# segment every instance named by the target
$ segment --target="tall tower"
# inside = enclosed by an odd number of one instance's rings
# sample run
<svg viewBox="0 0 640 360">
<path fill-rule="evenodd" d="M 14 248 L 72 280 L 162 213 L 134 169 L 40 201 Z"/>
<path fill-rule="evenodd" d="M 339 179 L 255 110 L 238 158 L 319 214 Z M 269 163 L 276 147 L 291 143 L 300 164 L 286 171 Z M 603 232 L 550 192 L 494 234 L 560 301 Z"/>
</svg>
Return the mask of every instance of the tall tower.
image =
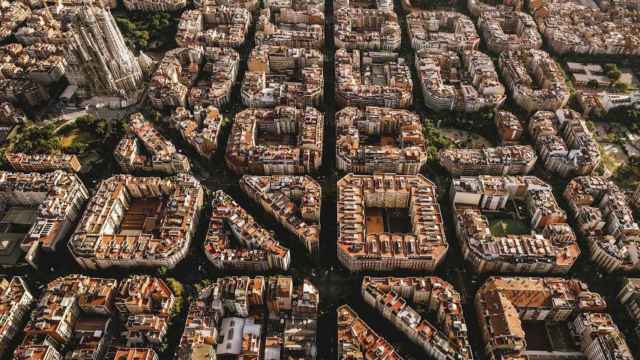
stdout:
<svg viewBox="0 0 640 360">
<path fill-rule="evenodd" d="M 123 37 L 110 11 L 100 7 L 85 4 L 77 12 L 71 22 L 71 30 L 67 34 L 67 43 L 64 49 L 66 62 L 66 75 L 70 83 L 76 85 L 91 95 L 130 97 L 137 90 L 141 88 L 143 75 L 137 59 L 126 45 Z"/>
</svg>

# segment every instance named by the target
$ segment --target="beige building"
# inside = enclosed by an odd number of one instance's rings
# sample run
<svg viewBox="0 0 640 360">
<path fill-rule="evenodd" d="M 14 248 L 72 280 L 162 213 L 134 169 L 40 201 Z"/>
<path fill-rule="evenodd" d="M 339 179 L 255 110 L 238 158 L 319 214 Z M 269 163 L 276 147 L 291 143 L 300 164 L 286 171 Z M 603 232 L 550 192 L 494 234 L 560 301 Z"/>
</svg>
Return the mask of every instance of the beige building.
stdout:
<svg viewBox="0 0 640 360">
<path fill-rule="evenodd" d="M 640 270 L 640 260 L 638 254 L 640 247 L 640 226 L 639 219 L 635 219 L 627 198 L 625 194 L 614 182 L 598 176 L 575 177 L 565 188 L 563 195 L 569 206 L 578 230 L 588 241 L 591 258 L 601 269 L 609 273 L 616 271 L 631 272 Z"/>
<path fill-rule="evenodd" d="M 239 174 L 274 175 L 284 175 L 307 174 L 317 171 L 322 161 L 322 155 L 324 120 L 323 114 L 314 108 L 308 107 L 302 109 L 286 106 L 278 106 L 274 108 L 246 109 L 236 114 L 226 148 L 225 160 L 230 169 Z"/>
<path fill-rule="evenodd" d="M 498 9 L 502 10 L 511 11 L 522 11 L 525 4 L 525 0 L 506 0 L 502 1 L 488 0 L 466 0 L 467 8 L 471 14 L 475 17 L 479 16 L 484 12 Z M 546 0 L 532 0 L 531 2 L 533 3 L 537 1 L 548 1 Z"/>
<path fill-rule="evenodd" d="M 611 316 L 605 312 L 607 304 L 599 294 L 589 291 L 586 284 L 578 280 L 555 278 L 513 277 L 491 277 L 484 283 L 475 295 L 475 306 L 484 345 L 484 352 L 488 358 L 504 358 L 502 354 L 509 354 L 509 359 L 524 359 L 530 356 L 549 358 L 568 358 L 584 357 L 590 360 L 603 360 L 609 358 L 631 360 L 633 357 L 621 331 L 613 322 Z M 527 348 L 526 325 L 530 321 L 543 322 L 550 325 L 564 323 L 571 336 L 580 346 L 579 351 L 551 348 L 530 350 Z"/>
<path fill-rule="evenodd" d="M 355 107 L 347 107 L 336 113 L 336 152 L 337 168 L 347 172 L 371 174 L 379 173 L 417 174 L 427 161 L 427 155 L 421 120 L 419 115 L 406 110 L 401 110 L 379 107 L 368 106 L 362 110 Z"/>
<path fill-rule="evenodd" d="M 228 195 L 220 190 L 214 193 L 212 204 L 213 210 L 209 221 L 209 225 L 204 244 L 204 251 L 207 258 L 217 269 L 224 270 L 256 271 L 282 270 L 286 271 L 290 264 L 290 251 L 278 242 L 273 232 L 264 228 L 255 221 L 253 217 Z M 240 244 L 240 247 L 232 247 L 233 243 Z M 227 231 L 227 227 L 231 228 L 231 232 Z"/>
<path fill-rule="evenodd" d="M 3 235 L 2 248 L 4 265 L 15 265 L 16 260 L 22 257 L 22 253 L 26 253 L 26 261 L 36 268 L 42 251 L 49 253 L 56 251 L 57 245 L 73 231 L 73 226 L 79 217 L 83 207 L 89 196 L 89 192 L 79 178 L 75 175 L 59 170 L 54 172 L 44 173 L 22 173 L 0 172 L 0 203 L 2 207 L 3 225 L 6 229 Z M 27 226 L 28 230 L 23 233 L 11 231 L 12 224 Z"/>
<path fill-rule="evenodd" d="M 347 305 L 342 305 L 337 308 L 337 327 L 338 359 L 374 359 L 397 360 L 403 360 L 393 345 L 379 335 L 362 319 L 358 315 L 352 308 Z"/>
<path fill-rule="evenodd" d="M 360 175 L 348 174 L 337 182 L 338 192 L 337 210 L 338 226 L 338 258 L 343 265 L 352 272 L 366 271 L 389 271 L 399 269 L 408 269 L 416 271 L 433 271 L 441 262 L 448 251 L 448 244 L 445 237 L 443 221 L 437 199 L 436 186 L 422 175 Z M 407 232 L 398 232 L 392 228 L 385 228 L 385 212 L 401 211 L 398 209 L 407 209 L 408 213 L 406 217 L 400 216 L 403 221 L 408 221 Z"/>
<path fill-rule="evenodd" d="M 259 45 L 253 49 L 247 62 L 248 66 L 241 88 L 242 102 L 249 107 L 270 107 L 281 105 L 297 107 L 312 106 L 318 106 L 322 104 L 324 89 L 323 66 L 323 56 L 320 50 L 268 45 Z"/>
<path fill-rule="evenodd" d="M 219 107 L 227 104 L 230 100 L 232 88 L 236 81 L 239 64 L 239 54 L 233 49 L 229 48 L 192 46 L 187 48 L 178 48 L 168 51 L 158 65 L 152 76 L 148 92 L 148 96 L 151 103 L 156 109 L 160 109 L 180 107 L 213 106 Z"/>
<path fill-rule="evenodd" d="M 29 6 L 21 1 L 7 1 L 0 3 L 0 40 L 4 41 L 5 39 L 9 38 L 21 23 L 27 19 L 31 12 L 31 10 Z"/>
<path fill-rule="evenodd" d="M 617 297 L 618 301 L 624 306 L 626 311 L 628 315 L 636 324 L 636 333 L 640 324 L 640 278 L 624 278 L 624 284 Z"/>
<path fill-rule="evenodd" d="M 587 5 L 569 1 L 536 1 L 538 6 L 529 6 L 547 45 L 557 54 L 608 55 L 634 56 L 640 54 L 640 38 L 638 34 L 640 27 L 640 15 L 637 10 L 637 4 L 630 6 L 619 3 L 605 10 Z"/>
<path fill-rule="evenodd" d="M 204 192 L 198 181 L 190 175 L 181 174 L 170 178 L 146 177 L 136 177 L 129 175 L 117 175 L 103 181 L 85 209 L 83 216 L 68 244 L 71 254 L 81 267 L 88 269 L 103 269 L 111 267 L 160 267 L 173 268 L 186 256 L 195 233 L 204 199 Z"/>
<path fill-rule="evenodd" d="M 444 167 L 450 173 L 455 176 L 468 175 L 527 175 L 533 168 L 537 159 L 536 153 L 532 146 L 528 145 L 509 145 L 493 148 L 471 149 L 447 149 L 440 151 L 439 156 L 440 165 Z"/>
<path fill-rule="evenodd" d="M 334 28 L 334 36 L 335 46 L 340 49 L 355 50 L 369 50 L 392 51 L 399 49 L 401 42 L 401 31 L 397 16 L 393 9 L 375 9 L 357 8 L 348 7 L 336 7 L 334 10 L 335 23 Z"/>
<path fill-rule="evenodd" d="M 537 111 L 529 120 L 528 128 L 530 136 L 535 140 L 535 146 L 542 164 L 547 171 L 565 178 L 573 176 L 589 175 L 601 164 L 602 158 L 599 149 L 599 145 L 594 136 L 587 126 L 585 119 L 577 112 L 570 109 L 559 109 L 554 112 L 548 111 Z"/>
<path fill-rule="evenodd" d="M 414 50 L 420 50 L 424 48 L 435 48 L 457 52 L 477 50 L 480 42 L 480 38 L 471 19 L 464 14 L 452 11 L 414 11 L 407 14 L 406 18 L 409 36 L 411 40 L 411 45 Z"/>
<path fill-rule="evenodd" d="M 136 113 L 130 116 L 129 125 L 129 132 L 117 145 L 114 151 L 114 156 L 122 171 L 128 173 L 139 171 L 154 172 L 161 172 L 167 174 L 175 174 L 188 172 L 190 169 L 190 162 L 186 156 L 178 152 L 174 145 L 159 133 L 150 122 L 146 121 L 141 113 Z"/>
<path fill-rule="evenodd" d="M 20 44 L 12 43 L 6 45 L 0 46 L 0 69 L 2 69 L 2 76 L 0 79 L 0 101 L 29 106 L 38 106 L 49 100 L 49 95 L 46 89 L 47 82 L 39 83 L 38 80 L 60 79 L 65 70 L 66 60 L 59 54 L 50 51 L 41 53 L 39 57 L 34 57 L 27 53 L 27 49 L 31 49 L 31 47 L 25 47 Z"/>
<path fill-rule="evenodd" d="M 196 106 L 192 112 L 183 107 L 176 108 L 168 120 L 170 124 L 174 129 L 178 130 L 183 140 L 191 145 L 196 151 L 200 155 L 208 159 L 212 159 L 218 148 L 221 131 L 220 129 L 223 118 L 218 108 L 211 106 L 204 108 Z"/>
<path fill-rule="evenodd" d="M 260 15 L 257 21 L 255 38 L 257 45 L 267 45 L 282 46 L 290 48 L 301 48 L 316 49 L 320 50 L 324 48 L 324 27 L 325 21 L 324 10 L 324 2 L 316 0 L 306 1 L 292 0 L 294 1 L 266 1 L 266 8 L 260 11 Z"/>
<path fill-rule="evenodd" d="M 501 53 L 498 60 L 499 68 L 506 85 L 510 92 L 513 99 L 518 106 L 529 112 L 541 110 L 554 111 L 566 105 L 570 95 L 562 69 L 549 54 L 542 50 L 524 48 L 519 50 L 510 50 Z"/>
<path fill-rule="evenodd" d="M 580 248 L 577 243 L 575 234 L 567 222 L 567 216 L 554 197 L 551 186 L 536 177 L 530 176 L 478 176 L 453 178 L 450 193 L 457 236 L 464 258 L 477 273 L 497 272 L 522 273 L 568 273 L 580 254 Z M 504 234 L 496 235 L 487 215 L 491 213 L 511 211 L 506 208 L 512 205 L 515 200 L 524 204 L 529 215 L 528 223 L 531 231 L 527 234 Z M 518 216 L 512 212 L 511 217 Z"/>
<path fill-rule="evenodd" d="M 6 153 L 5 158 L 14 170 L 24 172 L 48 172 L 58 170 L 77 173 L 80 169 L 81 165 L 76 155 L 66 154 L 36 154 L 14 153 Z"/>
<path fill-rule="evenodd" d="M 475 112 L 499 106 L 506 100 L 505 88 L 500 82 L 492 60 L 485 54 L 476 50 L 472 50 L 460 52 L 436 48 L 425 48 L 415 52 L 415 62 L 426 106 L 436 111 Z"/>
<path fill-rule="evenodd" d="M 77 359 L 109 359 L 112 348 L 122 344 L 137 346 L 138 350 L 132 360 L 151 359 L 157 360 L 157 356 L 153 358 L 143 357 L 139 351 L 155 353 L 153 348 L 159 349 L 171 320 L 175 302 L 175 295 L 161 279 L 145 276 L 135 276 L 119 281 L 112 279 L 89 277 L 81 275 L 68 275 L 49 282 L 43 292 L 24 330 L 25 334 L 24 339 L 15 352 L 14 359 L 26 360 Z M 117 349 L 115 353 L 120 353 L 123 349 Z M 119 360 L 123 357 L 114 357 Z"/>
<path fill-rule="evenodd" d="M 405 278 L 389 277 L 373 277 L 365 276 L 362 282 L 361 291 L 365 302 L 376 309 L 387 320 L 412 341 L 425 351 L 430 358 L 439 359 L 473 359 L 473 353 L 468 336 L 468 331 L 462 308 L 462 302 L 460 294 L 454 289 L 452 285 L 437 277 L 409 277 Z M 413 306 L 419 306 L 427 311 L 437 314 L 435 324 L 423 317 Z"/>
<path fill-rule="evenodd" d="M 338 49 L 335 54 L 336 99 L 339 106 L 374 106 L 394 108 L 408 108 L 413 102 L 413 85 L 409 65 L 399 54 L 391 52 L 362 52 L 358 50 L 348 51 L 344 49 Z"/>
<path fill-rule="evenodd" d="M 17 276 L 12 278 L 4 278 L 0 279 L 0 318 L 2 318 L 2 323 L 0 326 L 0 354 L 7 354 L 10 348 L 13 343 L 21 333 L 24 326 L 29 317 L 29 313 L 31 309 L 34 299 L 25 281 L 22 277 Z"/>
<path fill-rule="evenodd" d="M 281 175 L 267 176 L 256 176 L 244 175 L 240 180 L 240 187 L 249 197 L 260 205 L 267 213 L 275 218 L 280 224 L 297 237 L 311 255 L 315 256 L 319 255 L 320 247 L 320 235 L 321 185 L 309 176 L 285 176 Z"/>
<path fill-rule="evenodd" d="M 176 41 L 179 47 L 189 47 L 195 45 L 199 45 L 207 47 L 227 47 L 238 48 L 244 43 L 252 20 L 251 12 L 245 8 L 233 5 L 228 6 L 222 5 L 221 6 L 206 0 L 202 6 L 194 10 L 187 10 L 182 13 L 176 35 Z"/>
<path fill-rule="evenodd" d="M 503 9 L 494 9 L 482 11 L 477 21 L 479 31 L 488 48 L 491 52 L 499 54 L 507 50 L 528 49 L 538 49 L 542 47 L 542 38 L 532 17 L 524 12 L 507 10 Z"/>
<path fill-rule="evenodd" d="M 498 135 L 500 139 L 500 142 L 504 144 L 515 143 L 519 141 L 524 133 L 524 127 L 522 123 L 517 116 L 510 112 L 502 110 L 499 110 L 495 112 L 494 120 Z"/>
</svg>

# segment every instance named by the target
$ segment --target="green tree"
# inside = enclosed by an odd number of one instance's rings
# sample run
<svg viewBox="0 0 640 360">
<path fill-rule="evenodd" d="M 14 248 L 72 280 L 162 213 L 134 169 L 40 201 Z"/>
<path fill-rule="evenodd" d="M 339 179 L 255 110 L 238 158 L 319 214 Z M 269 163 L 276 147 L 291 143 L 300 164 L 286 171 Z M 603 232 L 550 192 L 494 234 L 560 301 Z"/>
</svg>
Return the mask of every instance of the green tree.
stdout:
<svg viewBox="0 0 640 360">
<path fill-rule="evenodd" d="M 619 70 L 615 69 L 616 70 L 611 70 L 607 72 L 607 76 L 614 82 L 619 80 L 621 76 L 621 72 Z"/>
<path fill-rule="evenodd" d="M 590 88 L 593 89 L 597 89 L 599 86 L 598 80 L 592 79 L 588 81 L 586 85 Z"/>
<path fill-rule="evenodd" d="M 179 281 L 174 278 L 167 278 L 166 281 L 167 284 L 172 291 L 176 299 L 173 311 L 174 315 L 179 314 L 182 310 L 182 306 L 183 308 L 185 294 L 184 293 L 184 289 L 183 285 Z"/>
</svg>

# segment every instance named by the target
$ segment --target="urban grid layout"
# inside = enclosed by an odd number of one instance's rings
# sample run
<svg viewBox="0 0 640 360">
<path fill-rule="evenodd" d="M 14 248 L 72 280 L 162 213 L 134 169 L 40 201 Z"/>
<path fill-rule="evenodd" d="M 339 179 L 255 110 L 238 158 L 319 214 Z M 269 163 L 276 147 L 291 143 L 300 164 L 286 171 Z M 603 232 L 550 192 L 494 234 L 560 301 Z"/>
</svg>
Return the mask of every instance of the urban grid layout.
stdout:
<svg viewBox="0 0 640 360">
<path fill-rule="evenodd" d="M 640 360 L 640 0 L 0 0 L 0 360 Z"/>
</svg>

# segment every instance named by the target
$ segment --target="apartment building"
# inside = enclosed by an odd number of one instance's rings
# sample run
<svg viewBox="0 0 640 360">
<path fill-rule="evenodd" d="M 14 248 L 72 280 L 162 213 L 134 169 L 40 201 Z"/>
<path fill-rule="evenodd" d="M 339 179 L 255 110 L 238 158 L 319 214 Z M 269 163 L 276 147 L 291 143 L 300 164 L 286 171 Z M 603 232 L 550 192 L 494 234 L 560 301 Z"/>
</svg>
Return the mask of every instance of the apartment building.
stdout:
<svg viewBox="0 0 640 360">
<path fill-rule="evenodd" d="M 131 348 L 121 347 L 116 350 L 112 360 L 159 360 L 157 353 L 153 349 L 145 348 Z"/>
<path fill-rule="evenodd" d="M 525 0 L 467 0 L 467 8 L 471 14 L 476 17 L 480 16 L 483 12 L 488 11 L 499 9 L 499 10 L 514 11 L 522 11 L 525 4 Z M 531 4 L 539 0 L 532 0 Z"/>
<path fill-rule="evenodd" d="M 398 360 L 403 360 L 404 358 L 400 356 L 394 346 L 385 339 L 379 335 L 363 320 L 358 315 L 352 308 L 347 305 L 343 305 L 337 308 L 337 325 L 338 359 L 375 359 Z"/>
<path fill-rule="evenodd" d="M 218 344 L 224 340 L 223 330 L 230 330 L 229 321 L 223 319 L 233 319 L 234 323 L 238 323 L 240 342 L 244 338 L 243 333 L 244 321 L 249 315 L 249 308 L 264 305 L 265 277 L 257 276 L 253 278 L 243 276 L 218 278 L 214 283 L 200 291 L 195 301 L 191 302 L 188 311 L 184 330 L 182 334 L 177 352 L 176 360 L 212 360 L 217 358 L 217 352 Z M 236 346 L 238 354 L 242 353 L 242 346 Z M 222 347 L 220 356 L 226 350 Z M 226 329 L 223 329 L 223 321 Z"/>
<path fill-rule="evenodd" d="M 30 14 L 13 34 L 18 42 L 25 45 L 45 44 L 50 44 L 61 45 L 64 41 L 64 32 L 69 31 L 62 26 L 64 13 L 68 11 L 66 8 L 58 9 L 48 9 L 43 8 L 39 9 L 33 9 Z M 59 52 L 62 52 L 61 47 Z"/>
<path fill-rule="evenodd" d="M 68 244 L 69 250 L 74 258 L 84 269 L 102 269 L 112 267 L 162 267 L 172 268 L 186 256 L 192 239 L 195 233 L 204 199 L 204 192 L 198 181 L 190 175 L 181 174 L 170 178 L 146 177 L 136 177 L 129 175 L 117 175 L 101 182 L 95 195 L 91 198 L 77 227 Z"/>
<path fill-rule="evenodd" d="M 279 106 L 272 108 L 246 109 L 236 114 L 226 148 L 225 160 L 230 169 L 239 174 L 274 175 L 284 175 L 307 174 L 318 170 L 322 162 L 324 119 L 323 114 L 314 108 L 308 107 L 301 109 L 288 106 Z"/>
<path fill-rule="evenodd" d="M 342 7 L 336 6 L 334 9 L 334 39 L 336 48 L 350 50 L 389 51 L 394 51 L 399 49 L 401 42 L 401 31 L 397 14 L 392 9 L 371 9 L 356 7 Z"/>
<path fill-rule="evenodd" d="M 637 254 L 640 243 L 640 223 L 635 218 L 628 199 L 625 194 L 614 182 L 598 176 L 584 176 L 574 178 L 565 188 L 563 195 L 569 206 L 578 230 L 588 241 L 591 258 L 601 269 L 609 273 L 616 271 L 630 272 L 640 268 L 640 261 Z"/>
<path fill-rule="evenodd" d="M 534 176 L 479 176 L 453 178 L 450 192 L 457 238 L 460 243 L 464 257 L 478 273 L 494 272 L 550 273 L 567 273 L 581 254 L 573 230 L 567 223 L 567 216 L 554 197 L 551 186 Z M 532 231 L 528 234 L 516 234 L 494 235 L 492 226 L 487 215 L 499 215 L 512 220 L 523 216 L 510 209 L 519 206 L 525 208 L 528 215 L 528 225 Z"/>
<path fill-rule="evenodd" d="M 7 1 L 0 3 L 0 41 L 3 41 L 10 37 L 20 24 L 27 19 L 31 12 L 31 10 L 29 6 L 21 1 L 13 0 L 15 1 Z"/>
<path fill-rule="evenodd" d="M 379 52 L 354 50 L 338 49 L 335 54 L 336 99 L 339 107 L 352 106 L 360 107 L 369 106 L 374 106 L 394 108 L 408 108 L 413 102 L 413 82 L 411 78 L 410 68 L 405 59 L 395 52 Z"/>
<path fill-rule="evenodd" d="M 23 0 L 24 3 L 29 5 L 32 8 L 36 8 L 45 4 L 49 5 L 50 9 L 56 6 L 62 6 L 66 8 L 74 8 L 82 6 L 86 4 L 86 2 L 82 0 L 28 0 Z M 101 6 L 107 9 L 114 9 L 118 4 L 117 0 L 107 0 L 102 2 Z"/>
<path fill-rule="evenodd" d="M 31 308 L 34 302 L 34 298 L 29 289 L 24 279 L 18 275 L 12 278 L 4 278 L 0 279 L 0 318 L 2 322 L 0 326 L 0 354 L 6 354 L 13 342 L 22 331 L 25 324 L 28 319 Z"/>
<path fill-rule="evenodd" d="M 46 90 L 47 80 L 60 79 L 65 72 L 65 59 L 52 51 L 42 52 L 37 51 L 38 46 L 28 47 L 15 43 L 0 46 L 0 71 L 2 75 L 0 79 L 0 101 L 29 106 L 38 106 L 49 100 L 49 95 Z M 41 84 L 37 81 L 46 81 Z"/>
<path fill-rule="evenodd" d="M 394 10 L 394 4 L 392 0 L 336 0 L 334 7 L 335 9 L 346 8 L 360 8 L 369 9 L 390 10 Z"/>
<path fill-rule="evenodd" d="M 175 298 L 172 292 L 161 279 L 144 276 L 136 276 L 122 280 L 89 277 L 81 275 L 70 275 L 53 280 L 47 285 L 35 308 L 25 328 L 25 337 L 16 351 L 19 359 L 78 359 L 89 360 L 110 359 L 109 354 L 121 352 L 120 347 L 127 343 L 136 344 L 141 352 L 152 351 L 159 348 L 160 342 L 165 335 Z M 155 319 L 161 321 L 155 324 L 144 319 Z M 124 321 L 118 324 L 116 320 L 118 316 Z M 132 357 L 137 360 L 146 357 Z M 123 359 L 117 356 L 113 359 Z"/>
<path fill-rule="evenodd" d="M 564 74 L 561 68 L 549 54 L 542 50 L 524 48 L 519 50 L 511 50 L 500 53 L 498 62 L 502 77 L 516 104 L 530 113 L 540 110 L 554 111 L 566 105 L 569 99 L 570 93 L 565 81 Z"/>
<path fill-rule="evenodd" d="M 205 107 L 195 106 L 193 112 L 183 107 L 179 107 L 174 110 L 168 120 L 171 127 L 178 130 L 183 140 L 191 145 L 199 155 L 208 159 L 212 159 L 218 148 L 221 133 L 220 129 L 223 118 L 218 108 L 211 106 Z"/>
<path fill-rule="evenodd" d="M 495 112 L 494 119 L 495 124 L 499 138 L 501 143 L 505 144 L 511 143 L 518 142 L 521 138 L 524 132 L 524 127 L 522 123 L 517 116 L 512 113 L 508 111 L 503 110 L 499 110 Z"/>
<path fill-rule="evenodd" d="M 18 347 L 13 353 L 13 360 L 62 360 L 63 358 L 61 354 L 51 345 L 43 345 L 37 346 L 33 346 L 25 347 Z"/>
<path fill-rule="evenodd" d="M 293 48 L 285 46 L 259 45 L 252 50 L 247 63 L 248 68 L 241 87 L 242 101 L 247 107 L 271 107 L 279 105 L 298 107 L 313 106 L 317 107 L 322 103 L 324 90 L 323 63 L 323 54 L 317 49 Z"/>
<path fill-rule="evenodd" d="M 640 54 L 640 39 L 637 35 L 639 30 L 640 18 L 637 8 L 615 5 L 606 10 L 577 2 L 545 1 L 540 3 L 539 7 L 531 6 L 531 11 L 545 40 L 546 44 L 557 54 L 606 55 L 613 55 L 632 56 Z"/>
<path fill-rule="evenodd" d="M 149 99 L 152 105 L 158 109 L 181 107 L 212 106 L 219 107 L 227 104 L 230 100 L 232 88 L 236 81 L 239 64 L 239 54 L 233 49 L 229 48 L 192 46 L 187 48 L 178 48 L 168 51 L 160 62 L 152 77 L 148 92 Z"/>
<path fill-rule="evenodd" d="M 640 336 L 640 278 L 625 278 L 623 285 L 617 296 L 618 301 L 625 308 L 627 315 L 635 324 L 635 328 L 636 336 Z"/>
<path fill-rule="evenodd" d="M 476 50 L 470 50 L 459 53 L 454 51 L 437 48 L 425 48 L 415 52 L 415 62 L 426 106 L 437 111 L 476 112 L 485 109 L 500 106 L 506 99 L 505 89 L 499 80 L 498 76 L 492 61 L 486 54 Z"/>
<path fill-rule="evenodd" d="M 207 47 L 226 47 L 237 48 L 244 44 L 252 19 L 251 12 L 243 7 L 233 6 L 220 6 L 206 1 L 202 6 L 194 10 L 187 10 L 182 13 L 176 35 L 176 43 L 181 47 L 190 47 L 194 45 L 199 45 Z"/>
<path fill-rule="evenodd" d="M 41 43 L 37 43 L 30 45 L 24 45 L 16 43 L 11 43 L 0 47 L 0 53 L 2 57 L 0 60 L 0 67 L 2 70 L 4 79 L 12 79 L 16 80 L 23 79 L 30 81 L 41 86 L 46 86 L 56 82 L 64 76 L 67 63 L 63 55 L 63 47 L 55 44 Z"/>
<path fill-rule="evenodd" d="M 257 21 L 255 39 L 257 45 L 266 45 L 281 46 L 292 48 L 323 49 L 324 45 L 324 26 L 325 22 L 324 9 L 324 2 L 316 0 L 306 1 L 266 1 L 265 8 L 261 10 Z"/>
<path fill-rule="evenodd" d="M 41 249 L 50 253 L 55 251 L 59 242 L 63 240 L 71 232 L 72 228 L 89 196 L 88 190 L 76 175 L 60 171 L 45 173 L 15 173 L 2 171 L 0 175 L 0 203 L 2 207 L 3 216 L 9 216 L 3 222 L 3 227 L 7 233 L 2 249 L 7 261 L 6 265 L 14 265 L 22 253 L 26 253 L 26 261 L 36 268 Z M 11 233 L 9 230 L 14 222 L 23 226 L 28 225 L 28 230 L 24 233 Z M 29 216 L 25 217 L 24 213 L 25 209 L 32 209 L 34 213 Z"/>
<path fill-rule="evenodd" d="M 500 9 L 490 9 L 482 12 L 478 18 L 477 22 L 480 33 L 486 44 L 489 51 L 498 54 L 508 50 L 527 49 L 538 49 L 542 47 L 542 37 L 538 31 L 536 23 L 530 15 L 523 12 Z"/>
<path fill-rule="evenodd" d="M 7 152 L 5 155 L 5 159 L 14 170 L 22 172 L 48 172 L 60 170 L 77 173 L 81 169 L 81 165 L 77 156 L 70 154 L 29 154 L 13 152 Z"/>
<path fill-rule="evenodd" d="M 258 0 L 193 0 L 193 4 L 197 7 L 213 7 L 217 6 L 234 7 L 238 7 L 246 9 L 252 14 L 254 14 L 259 10 L 260 4 Z"/>
<path fill-rule="evenodd" d="M 436 187 L 432 182 L 421 175 L 397 175 L 393 174 L 373 175 L 359 175 L 349 174 L 338 181 L 337 221 L 338 225 L 338 258 L 343 265 L 352 272 L 367 271 L 388 271 L 396 269 L 410 269 L 416 271 L 432 271 L 441 263 L 448 249 L 441 212 L 437 200 Z M 385 225 L 385 212 L 400 211 L 405 208 L 408 214 L 399 218 L 407 222 L 404 232 L 393 232 L 398 230 Z"/>
<path fill-rule="evenodd" d="M 278 242 L 274 232 L 268 230 L 259 225 L 252 216 L 227 194 L 220 190 L 214 193 L 212 203 L 213 210 L 209 221 L 209 225 L 205 239 L 204 246 L 205 255 L 216 269 L 250 271 L 287 270 L 290 264 L 290 251 Z M 238 243 L 242 246 L 236 248 L 232 247 L 232 242 Z M 227 232 L 227 228 L 231 228 L 231 232 Z"/>
<path fill-rule="evenodd" d="M 386 173 L 409 174 L 417 174 L 427 161 L 426 144 L 422 130 L 422 123 L 419 115 L 410 111 L 379 107 L 368 106 L 363 109 L 352 107 L 345 108 L 335 113 L 336 131 L 336 154 L 337 168 L 343 171 L 363 174 Z"/>
<path fill-rule="evenodd" d="M 262 207 L 267 213 L 275 218 L 280 224 L 297 237 L 311 255 L 315 256 L 319 255 L 320 245 L 321 187 L 319 183 L 309 176 L 284 176 L 280 175 L 266 176 L 254 176 L 244 175 L 240 180 L 240 187 L 248 196 Z"/>
<path fill-rule="evenodd" d="M 439 156 L 440 165 L 444 167 L 451 174 L 455 176 L 492 175 L 527 175 L 533 168 L 537 159 L 536 153 L 532 146 L 528 145 L 509 145 L 492 148 L 472 149 L 445 149 L 440 151 Z"/>
<path fill-rule="evenodd" d="M 150 122 L 146 121 L 141 113 L 135 113 L 130 116 L 129 125 L 129 132 L 117 145 L 114 151 L 114 156 L 122 171 L 128 173 L 139 171 L 154 172 L 161 172 L 167 174 L 187 173 L 190 169 L 190 162 L 186 156 L 178 152 L 173 144 L 159 133 Z"/>
<path fill-rule="evenodd" d="M 468 331 L 462 308 L 461 296 L 452 285 L 437 277 L 410 277 L 406 278 L 390 277 L 373 277 L 365 276 L 361 287 L 362 295 L 366 303 L 376 309 L 387 320 L 416 344 L 431 358 L 440 359 L 473 359 L 473 353 L 468 336 Z M 419 306 L 427 311 L 437 313 L 435 324 L 421 315 L 413 306 Z"/>
<path fill-rule="evenodd" d="M 559 109 L 554 112 L 548 111 L 537 111 L 529 120 L 528 128 L 530 136 L 535 140 L 535 146 L 541 161 L 547 171 L 565 178 L 591 174 L 600 164 L 602 160 L 599 149 L 599 145 L 594 136 L 588 128 L 584 118 L 578 113 L 570 109 Z"/>
<path fill-rule="evenodd" d="M 181 338 L 176 359 L 181 360 L 212 360 L 218 358 L 257 359 L 262 344 L 266 359 L 294 358 L 315 359 L 317 326 L 316 321 L 319 296 L 318 290 L 308 280 L 296 281 L 290 276 L 255 277 L 241 276 L 221 277 L 200 291 L 196 301 L 192 302 L 189 308 L 184 331 Z"/>
<path fill-rule="evenodd" d="M 503 354 L 508 354 L 512 358 L 525 358 L 528 354 L 550 358 L 561 356 L 581 356 L 596 360 L 611 358 L 629 360 L 633 358 L 620 330 L 613 322 L 609 314 L 605 313 L 607 304 L 600 295 L 590 291 L 586 284 L 578 280 L 554 278 L 514 277 L 490 277 L 477 292 L 475 298 L 475 306 L 484 345 L 484 350 L 487 357 L 499 357 Z M 565 323 L 572 337 L 581 346 L 578 354 L 562 349 L 549 348 L 528 352 L 524 325 L 530 321 L 553 323 Z"/>
<path fill-rule="evenodd" d="M 437 48 L 443 50 L 458 52 L 477 50 L 480 42 L 480 38 L 473 22 L 469 17 L 461 13 L 450 11 L 415 11 L 407 14 L 406 17 L 407 26 L 412 48 L 417 51 L 426 48 Z"/>
<path fill-rule="evenodd" d="M 21 108 L 15 106 L 9 102 L 3 100 L 0 104 L 0 126 L 4 127 L 19 124 L 25 124 L 28 120 L 27 116 Z"/>
<path fill-rule="evenodd" d="M 39 299 L 24 330 L 25 337 L 15 352 L 26 354 L 41 354 L 42 359 L 62 359 L 66 351 L 72 352 L 74 348 L 72 342 L 76 327 L 80 319 L 85 316 L 108 317 L 113 314 L 113 302 L 117 281 L 113 279 L 94 278 L 81 275 L 71 275 L 55 279 L 47 285 Z M 105 349 L 110 340 L 106 334 L 102 341 L 96 342 L 91 350 L 98 353 L 97 356 L 104 356 Z"/>
<path fill-rule="evenodd" d="M 602 360 L 613 357 L 624 360 L 630 360 L 634 358 L 633 354 L 626 342 L 624 335 L 615 323 L 609 314 L 601 313 L 582 313 L 577 316 L 572 325 L 571 329 L 574 335 L 580 337 L 580 348 L 588 359 L 593 359 Z"/>
</svg>

